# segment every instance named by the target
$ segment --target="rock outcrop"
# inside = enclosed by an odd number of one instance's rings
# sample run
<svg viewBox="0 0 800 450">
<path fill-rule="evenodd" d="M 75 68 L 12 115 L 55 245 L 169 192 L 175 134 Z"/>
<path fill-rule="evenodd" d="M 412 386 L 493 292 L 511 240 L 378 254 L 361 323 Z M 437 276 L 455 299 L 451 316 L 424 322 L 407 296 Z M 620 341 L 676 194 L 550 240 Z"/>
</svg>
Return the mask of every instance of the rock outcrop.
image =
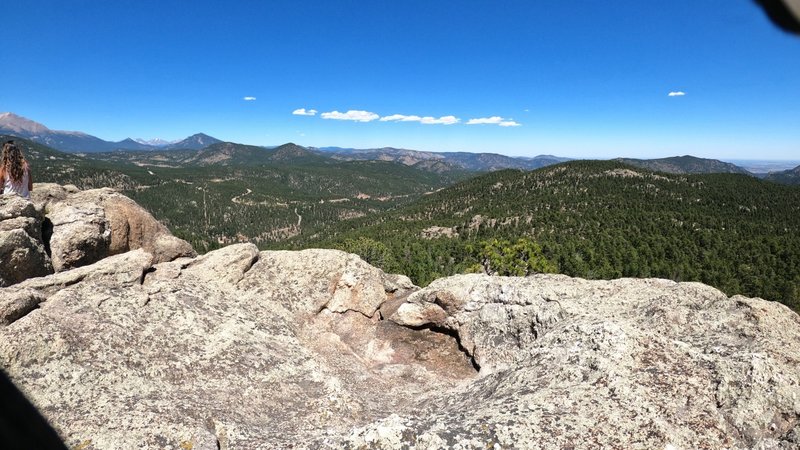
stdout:
<svg viewBox="0 0 800 450">
<path fill-rule="evenodd" d="M 0 287 L 17 283 L 29 277 L 39 277 L 53 272 L 53 268 L 48 255 L 42 235 L 43 213 L 35 208 L 33 204 L 17 196 L 5 197 L 0 194 Z"/>
<path fill-rule="evenodd" d="M 731 448 L 797 449 L 800 442 L 800 317 L 778 302 L 727 296 L 705 285 L 652 279 L 592 281 L 552 275 L 512 278 L 466 275 L 442 279 L 421 290 L 403 276 L 387 275 L 352 255 L 332 250 L 259 252 L 253 245 L 239 243 L 199 257 L 162 262 L 142 248 L 106 258 L 91 265 L 25 281 L 0 290 L 0 365 L 48 418 L 70 446 L 86 449 L 135 448 L 249 449 L 296 448 L 373 448 L 377 449 L 498 448 L 586 449 L 601 448 Z"/>
<path fill-rule="evenodd" d="M 15 196 L 0 196 L 0 287 L 14 284 L 26 279 L 91 264 L 109 256 L 141 248 L 153 255 L 155 263 L 196 255 L 188 243 L 173 236 L 168 229 L 132 200 L 108 188 L 80 191 L 76 187 L 44 183 L 37 185 L 30 195 L 33 201 L 29 202 Z"/>
</svg>

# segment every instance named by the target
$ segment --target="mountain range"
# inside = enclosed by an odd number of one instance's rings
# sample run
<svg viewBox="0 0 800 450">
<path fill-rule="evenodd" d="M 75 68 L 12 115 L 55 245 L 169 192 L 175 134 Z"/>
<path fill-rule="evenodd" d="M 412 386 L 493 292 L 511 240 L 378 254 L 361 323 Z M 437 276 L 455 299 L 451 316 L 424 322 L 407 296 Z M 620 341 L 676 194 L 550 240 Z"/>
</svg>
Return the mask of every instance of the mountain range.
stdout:
<svg viewBox="0 0 800 450">
<path fill-rule="evenodd" d="M 570 160 L 571 159 L 549 155 L 541 155 L 534 157 L 514 157 L 493 153 L 447 152 L 428 152 L 388 147 L 372 149 L 360 149 L 333 147 L 324 147 L 317 150 L 327 154 L 331 154 L 333 158 L 341 160 L 378 160 L 399 162 L 406 165 L 415 165 L 424 161 L 428 164 L 435 162 L 442 163 L 433 170 L 445 171 L 448 167 L 471 171 L 491 171 L 503 169 L 512 169 L 531 170 Z"/>
<path fill-rule="evenodd" d="M 435 173 L 458 172 L 488 172 L 505 169 L 533 170 L 571 160 L 570 158 L 548 155 L 540 155 L 533 157 L 513 157 L 496 153 L 440 152 L 422 151 L 389 147 L 365 149 L 334 147 L 302 147 L 292 143 L 270 148 L 222 141 L 206 134 L 198 133 L 179 141 L 149 140 L 127 138 L 119 142 L 107 141 L 79 131 L 54 131 L 42 124 L 9 112 L 0 114 L 0 133 L 24 138 L 66 152 L 91 154 L 92 158 L 109 161 L 123 161 L 143 165 L 166 165 L 172 167 L 188 165 L 214 165 L 263 164 L 329 160 L 340 161 L 381 161 L 394 162 Z M 686 155 L 659 159 L 616 158 L 616 160 L 630 165 L 655 171 L 679 174 L 726 173 L 753 174 L 735 164 Z M 764 176 L 767 180 L 787 184 L 800 184 L 800 171 L 796 168 Z"/>
<path fill-rule="evenodd" d="M 700 158 L 688 155 L 647 160 L 627 158 L 617 158 L 616 160 L 630 165 L 655 171 L 677 174 L 723 173 L 735 173 L 748 175 L 752 175 L 750 172 L 734 164 L 711 159 Z"/>
<path fill-rule="evenodd" d="M 4 134 L 26 138 L 32 141 L 63 151 L 89 153 L 122 150 L 149 150 L 172 149 L 199 149 L 221 141 L 210 136 L 200 133 L 190 136 L 183 140 L 165 145 L 155 145 L 129 138 L 117 142 L 104 140 L 94 136 L 78 131 L 68 131 L 52 130 L 42 124 L 10 112 L 0 113 L 0 134 Z"/>
<path fill-rule="evenodd" d="M 148 139 L 138 138 L 134 138 L 133 140 L 138 143 L 150 146 L 161 147 L 165 147 L 171 144 L 174 144 L 180 141 L 170 141 L 159 138 Z"/>
<path fill-rule="evenodd" d="M 770 181 L 783 184 L 800 185 L 800 165 L 792 169 L 778 172 L 773 172 L 768 174 L 764 179 Z"/>
<path fill-rule="evenodd" d="M 178 235 L 203 253 L 228 243 L 250 241 L 259 245 L 286 248 L 333 247 L 395 261 L 393 272 L 404 273 L 422 285 L 439 276 L 464 271 L 483 260 L 473 253 L 488 239 L 513 240 L 521 236 L 538 242 L 563 274 L 592 278 L 631 276 L 703 281 L 729 292 L 779 300 L 798 308 L 800 245 L 797 218 L 798 190 L 739 173 L 687 174 L 658 173 L 617 161 L 571 161 L 532 171 L 509 169 L 481 174 L 464 170 L 431 171 L 431 165 L 448 165 L 439 158 L 415 161 L 337 160 L 327 151 L 310 149 L 290 143 L 270 149 L 233 143 L 216 143 L 199 150 L 147 151 L 121 151 L 80 155 L 64 153 L 23 138 L 16 138 L 34 167 L 34 181 L 73 184 L 81 188 L 114 187 L 144 205 Z M 686 159 L 693 171 L 698 160 Z"/>
</svg>

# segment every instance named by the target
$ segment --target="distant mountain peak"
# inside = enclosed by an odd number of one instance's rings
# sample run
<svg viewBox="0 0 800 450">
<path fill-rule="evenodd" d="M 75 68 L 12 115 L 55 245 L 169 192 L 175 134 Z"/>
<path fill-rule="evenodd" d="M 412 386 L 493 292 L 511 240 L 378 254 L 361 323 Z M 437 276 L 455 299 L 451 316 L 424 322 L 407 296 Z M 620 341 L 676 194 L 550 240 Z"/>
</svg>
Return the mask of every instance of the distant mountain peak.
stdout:
<svg viewBox="0 0 800 450">
<path fill-rule="evenodd" d="M 12 132 L 16 134 L 25 135 L 22 137 L 26 137 L 50 132 L 51 130 L 42 124 L 10 112 L 0 113 L 0 130 L 7 132 Z"/>
<path fill-rule="evenodd" d="M 678 174 L 728 173 L 735 173 L 749 175 L 751 174 L 744 169 L 733 164 L 713 159 L 702 158 L 690 155 L 651 159 L 616 158 L 615 161 L 654 171 Z"/>
<path fill-rule="evenodd" d="M 309 152 L 309 149 L 306 148 L 302 146 L 290 142 L 279 146 L 274 148 L 274 150 L 282 150 L 287 151 L 285 150 L 300 151 Z"/>
<path fill-rule="evenodd" d="M 140 144 L 153 146 L 158 147 L 165 146 L 179 142 L 179 140 L 175 140 L 171 141 L 160 138 L 145 139 L 143 138 L 132 138 L 133 141 Z"/>
<path fill-rule="evenodd" d="M 178 142 L 172 144 L 166 147 L 168 149 L 191 149 L 198 150 L 214 144 L 221 143 L 222 141 L 206 134 L 202 133 L 196 133 Z"/>
<path fill-rule="evenodd" d="M 307 157 L 316 155 L 315 153 L 306 148 L 290 142 L 279 146 L 273 149 L 272 148 L 270 159 L 274 161 L 283 161 Z"/>
<path fill-rule="evenodd" d="M 796 185 L 800 185 L 800 166 L 795 167 L 795 168 L 782 171 L 774 172 L 770 172 L 765 178 L 766 180 L 774 182 L 783 184 Z"/>
</svg>

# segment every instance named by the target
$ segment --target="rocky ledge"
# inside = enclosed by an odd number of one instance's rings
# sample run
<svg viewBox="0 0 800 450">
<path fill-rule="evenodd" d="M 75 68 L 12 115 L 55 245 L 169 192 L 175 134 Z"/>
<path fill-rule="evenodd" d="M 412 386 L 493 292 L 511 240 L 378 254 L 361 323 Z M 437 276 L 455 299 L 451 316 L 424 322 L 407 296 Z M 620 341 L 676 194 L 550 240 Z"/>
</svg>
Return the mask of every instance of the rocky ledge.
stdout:
<svg viewBox="0 0 800 450">
<path fill-rule="evenodd" d="M 783 305 L 759 299 L 728 297 L 707 285 L 652 279 L 593 281 L 553 275 L 512 278 L 465 275 L 441 279 L 420 290 L 403 276 L 385 274 L 353 255 L 331 250 L 258 251 L 253 245 L 239 243 L 201 256 L 164 261 L 144 248 L 109 256 L 92 264 L 26 280 L 0 290 L 0 366 L 46 416 L 70 447 L 85 449 L 140 448 L 201 449 L 344 448 L 411 449 L 535 448 L 548 449 L 640 448 L 647 449 L 736 448 L 797 449 L 800 443 L 800 317 Z"/>
<path fill-rule="evenodd" d="M 143 248 L 153 255 L 156 262 L 168 261 L 183 256 L 196 256 L 195 252 L 188 243 L 173 236 L 164 225 L 155 220 L 147 211 L 130 199 L 108 188 L 80 191 L 72 185 L 60 186 L 56 184 L 38 183 L 31 194 L 31 202 L 16 196 L 0 196 L 0 287 L 11 285 L 28 278 L 62 271 L 96 262 L 106 257 L 136 249 Z"/>
</svg>

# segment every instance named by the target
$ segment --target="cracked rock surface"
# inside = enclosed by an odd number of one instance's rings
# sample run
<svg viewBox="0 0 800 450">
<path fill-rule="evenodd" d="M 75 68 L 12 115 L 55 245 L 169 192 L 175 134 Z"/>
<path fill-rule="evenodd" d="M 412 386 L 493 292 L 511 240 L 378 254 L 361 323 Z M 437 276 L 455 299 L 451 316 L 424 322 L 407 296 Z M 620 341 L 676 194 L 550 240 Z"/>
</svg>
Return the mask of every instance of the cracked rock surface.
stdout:
<svg viewBox="0 0 800 450">
<path fill-rule="evenodd" d="M 17 196 L 6 196 L 0 195 L 0 287 L 17 283 L 29 277 L 35 277 L 53 273 L 53 269 L 42 235 L 42 225 L 44 218 L 42 212 L 36 209 L 33 204 Z"/>
<path fill-rule="evenodd" d="M 93 264 L 0 288 L 0 366 L 40 409 L 71 448 L 218 449 L 329 448 L 419 449 L 538 448 L 546 449 L 657 448 L 795 449 L 800 447 L 800 317 L 779 303 L 726 295 L 705 285 L 654 279 L 591 281 L 552 274 L 513 278 L 466 275 L 444 278 L 421 290 L 403 276 L 385 274 L 353 255 L 333 250 L 259 251 L 251 244 L 237 244 L 197 257 L 163 262 L 142 248 L 103 259 Z"/>
<path fill-rule="evenodd" d="M 91 264 L 109 256 L 141 248 L 153 255 L 153 262 L 169 261 L 179 257 L 189 257 L 197 255 L 188 243 L 172 235 L 167 228 L 134 201 L 110 189 L 99 189 L 80 191 L 73 186 L 64 186 L 48 183 L 39 183 L 31 193 L 31 202 L 16 196 L 0 196 L 0 286 L 8 286 L 24 280 Z"/>
</svg>

